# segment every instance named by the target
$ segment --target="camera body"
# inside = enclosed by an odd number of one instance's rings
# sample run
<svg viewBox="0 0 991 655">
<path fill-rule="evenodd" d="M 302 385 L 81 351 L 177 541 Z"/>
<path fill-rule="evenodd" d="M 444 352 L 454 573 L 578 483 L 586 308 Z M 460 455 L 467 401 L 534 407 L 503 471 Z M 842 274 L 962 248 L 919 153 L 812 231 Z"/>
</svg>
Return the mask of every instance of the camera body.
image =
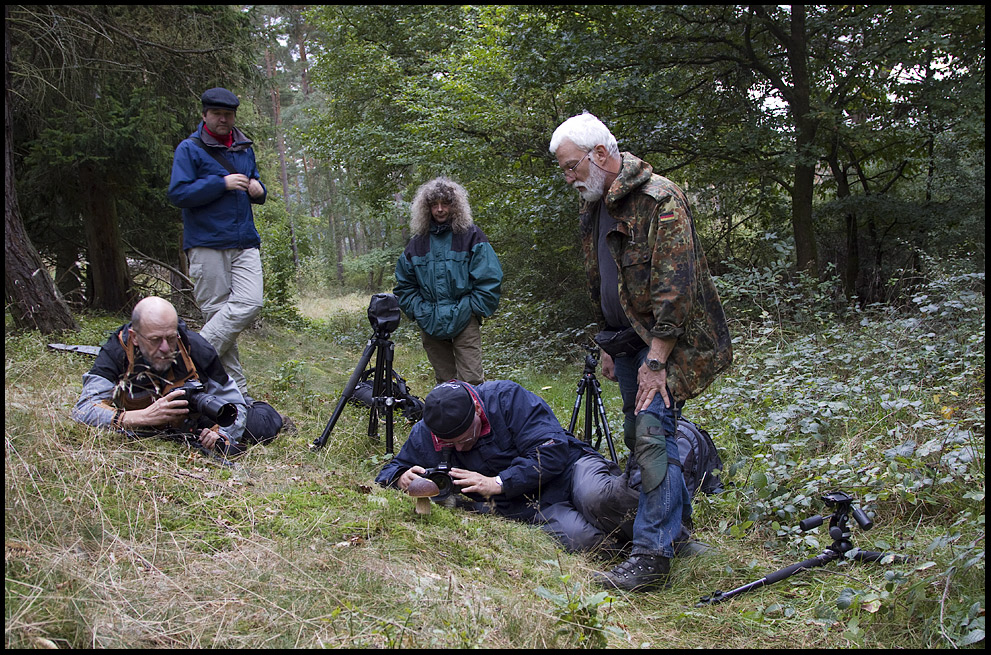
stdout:
<svg viewBox="0 0 991 655">
<path fill-rule="evenodd" d="M 187 400 L 190 413 L 197 413 L 225 428 L 233 424 L 237 416 L 237 406 L 232 403 L 226 403 L 215 396 L 206 392 L 204 385 L 199 380 L 187 380 L 180 389 L 183 393 L 183 397 Z"/>
<path fill-rule="evenodd" d="M 436 502 L 443 501 L 454 493 L 459 490 L 450 474 L 452 468 L 449 462 L 451 448 L 448 446 L 441 448 L 441 460 L 436 466 L 428 469 L 423 473 L 422 477 L 429 479 L 437 485 L 440 493 L 432 498 Z"/>
<path fill-rule="evenodd" d="M 434 482 L 437 486 L 439 490 L 438 495 L 434 496 L 433 500 L 438 502 L 445 499 L 454 493 L 457 489 L 450 474 L 451 467 L 448 462 L 443 461 L 435 467 L 426 470 L 422 476 Z"/>
<path fill-rule="evenodd" d="M 396 330 L 400 322 L 401 314 L 398 298 L 393 294 L 374 294 L 370 302 L 367 313 L 369 321 L 377 335 L 386 337 Z"/>
</svg>

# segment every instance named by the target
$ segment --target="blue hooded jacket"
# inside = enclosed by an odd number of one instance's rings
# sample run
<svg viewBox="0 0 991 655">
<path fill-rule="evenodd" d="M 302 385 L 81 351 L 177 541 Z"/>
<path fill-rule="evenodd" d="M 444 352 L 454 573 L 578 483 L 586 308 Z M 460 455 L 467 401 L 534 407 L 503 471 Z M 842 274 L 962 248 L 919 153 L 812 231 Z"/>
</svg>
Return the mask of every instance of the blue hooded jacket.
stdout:
<svg viewBox="0 0 991 655">
<path fill-rule="evenodd" d="M 251 204 L 264 204 L 267 194 L 256 200 L 243 190 L 227 190 L 224 179 L 230 173 L 192 139 L 197 137 L 209 148 L 230 162 L 236 171 L 261 182 L 250 140 L 244 133 L 234 128 L 234 144 L 228 149 L 207 133 L 202 122 L 197 131 L 181 142 L 175 152 L 168 197 L 173 204 L 182 209 L 184 228 L 183 249 L 202 247 L 214 249 L 246 249 L 259 247 L 261 240 L 254 223 Z"/>
</svg>

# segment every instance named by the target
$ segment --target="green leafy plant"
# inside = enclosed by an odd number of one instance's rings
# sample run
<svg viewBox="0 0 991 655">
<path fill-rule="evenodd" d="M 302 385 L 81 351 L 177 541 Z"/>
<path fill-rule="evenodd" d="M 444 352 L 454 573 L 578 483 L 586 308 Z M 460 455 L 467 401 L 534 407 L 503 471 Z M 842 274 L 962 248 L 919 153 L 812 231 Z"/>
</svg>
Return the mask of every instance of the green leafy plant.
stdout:
<svg viewBox="0 0 991 655">
<path fill-rule="evenodd" d="M 577 645 L 584 648 L 604 648 L 608 646 L 608 636 L 621 638 L 626 635 L 619 627 L 605 623 L 604 616 L 618 601 L 607 592 L 603 591 L 587 596 L 581 584 L 572 580 L 571 574 L 563 573 L 558 577 L 564 590 L 559 593 L 542 586 L 536 589 L 537 595 L 551 602 L 555 609 L 559 627 L 558 634 L 572 637 Z"/>
</svg>

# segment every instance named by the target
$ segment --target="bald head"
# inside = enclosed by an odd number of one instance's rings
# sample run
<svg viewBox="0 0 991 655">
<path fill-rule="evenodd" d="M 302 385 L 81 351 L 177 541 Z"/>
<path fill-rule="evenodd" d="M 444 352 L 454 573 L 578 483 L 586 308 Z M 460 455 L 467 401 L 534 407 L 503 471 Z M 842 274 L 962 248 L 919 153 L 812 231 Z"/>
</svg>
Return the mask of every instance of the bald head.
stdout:
<svg viewBox="0 0 991 655">
<path fill-rule="evenodd" d="M 163 372 L 169 368 L 174 360 L 178 341 L 178 315 L 172 304 L 160 297 L 148 297 L 137 303 L 132 311 L 130 332 L 137 337 L 137 343 L 141 353 L 156 371 Z"/>
<path fill-rule="evenodd" d="M 178 322 L 178 315 L 173 305 L 163 298 L 152 296 L 143 299 L 136 304 L 132 312 L 131 319 L 132 325 L 140 330 L 141 326 L 147 323 L 170 325 L 177 328 Z"/>
</svg>

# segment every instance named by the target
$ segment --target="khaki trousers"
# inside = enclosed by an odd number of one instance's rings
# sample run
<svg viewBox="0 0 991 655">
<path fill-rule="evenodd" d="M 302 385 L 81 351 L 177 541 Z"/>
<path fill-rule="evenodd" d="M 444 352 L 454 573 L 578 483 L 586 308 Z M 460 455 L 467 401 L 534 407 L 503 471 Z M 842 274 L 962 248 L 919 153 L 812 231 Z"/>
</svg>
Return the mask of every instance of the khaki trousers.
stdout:
<svg viewBox="0 0 991 655">
<path fill-rule="evenodd" d="M 481 347 L 481 334 L 479 321 L 473 316 L 464 330 L 452 339 L 441 340 L 433 338 L 421 329 L 421 338 L 422 344 L 435 373 L 435 377 L 438 384 L 455 379 L 474 385 L 484 382 Z"/>
<path fill-rule="evenodd" d="M 200 333 L 216 350 L 224 367 L 235 382 L 243 395 L 247 395 L 247 385 L 240 361 L 236 341 L 240 333 L 255 321 L 263 305 L 263 282 L 260 252 L 259 248 L 218 250 L 198 247 L 187 250 L 190 276 L 194 284 L 194 297 L 206 322 Z"/>
</svg>

